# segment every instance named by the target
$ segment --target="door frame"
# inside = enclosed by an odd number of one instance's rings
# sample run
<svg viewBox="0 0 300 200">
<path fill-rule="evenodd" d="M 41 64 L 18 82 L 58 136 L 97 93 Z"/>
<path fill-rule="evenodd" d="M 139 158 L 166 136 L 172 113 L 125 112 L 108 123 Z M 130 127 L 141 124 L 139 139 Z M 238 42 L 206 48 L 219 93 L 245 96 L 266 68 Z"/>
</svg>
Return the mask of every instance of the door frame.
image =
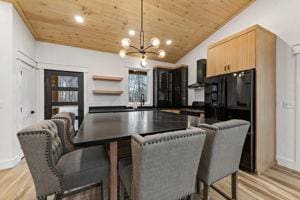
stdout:
<svg viewBox="0 0 300 200">
<path fill-rule="evenodd" d="M 38 111 L 37 115 L 39 119 L 44 119 L 44 112 L 45 114 L 44 107 L 44 70 L 56 70 L 63 71 L 78 72 L 82 72 L 84 73 L 83 77 L 84 87 L 84 115 L 89 112 L 88 111 L 89 106 L 88 85 L 88 67 L 78 66 L 68 65 L 62 64 L 50 63 L 38 62 L 38 83 L 39 87 L 37 89 L 37 96 L 38 100 L 37 101 Z"/>
<path fill-rule="evenodd" d="M 38 68 L 34 65 L 38 64 L 33 60 L 30 60 L 28 56 L 26 57 L 24 53 L 20 53 L 20 51 L 18 51 L 18 55 L 16 59 L 17 73 L 17 97 L 17 105 L 15 109 L 16 113 L 18 113 L 17 116 L 17 120 L 18 122 L 15 128 L 16 128 L 16 132 L 17 132 L 24 128 L 26 128 L 22 126 L 24 125 L 20 110 L 21 106 L 20 102 L 22 97 L 21 93 L 22 88 L 21 87 L 22 81 L 22 77 L 21 75 L 23 67 L 22 64 L 32 69 L 32 96 L 31 109 L 35 112 L 32 117 L 32 124 L 36 123 L 37 119 L 37 110 L 38 106 L 37 101 L 37 90 L 36 92 L 37 87 L 36 82 L 37 84 L 37 76 Z M 16 139 L 14 147 L 16 152 L 16 155 L 20 160 L 22 156 L 23 158 L 23 151 L 22 151 L 18 141 Z"/>
<path fill-rule="evenodd" d="M 78 90 L 75 90 L 81 95 L 78 95 L 78 100 L 74 106 L 78 106 L 78 124 L 80 125 L 84 117 L 84 76 L 83 72 L 74 72 L 58 70 L 51 70 L 47 69 L 45 70 L 44 71 L 44 119 L 50 119 L 52 114 L 53 113 L 48 113 L 47 110 L 49 107 L 56 106 L 64 106 L 73 105 L 73 102 L 68 102 L 60 103 L 62 102 L 57 102 L 55 106 L 53 102 L 52 101 L 52 94 L 50 93 L 46 93 L 46 91 L 52 92 L 52 89 L 51 84 L 45 84 L 46 82 L 51 81 L 50 77 L 52 75 L 67 76 L 71 76 L 78 77 Z M 67 91 L 76 91 L 71 88 L 63 88 Z M 49 77 L 48 78 L 46 74 L 48 72 L 50 76 Z"/>
</svg>

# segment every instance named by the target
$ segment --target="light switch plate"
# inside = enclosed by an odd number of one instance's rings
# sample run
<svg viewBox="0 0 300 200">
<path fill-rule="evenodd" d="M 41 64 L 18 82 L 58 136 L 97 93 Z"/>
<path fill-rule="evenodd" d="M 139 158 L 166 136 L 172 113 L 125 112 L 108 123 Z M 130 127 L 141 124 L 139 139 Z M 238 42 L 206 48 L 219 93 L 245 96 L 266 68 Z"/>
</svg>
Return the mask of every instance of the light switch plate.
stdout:
<svg viewBox="0 0 300 200">
<path fill-rule="evenodd" d="M 289 101 L 283 101 L 282 103 L 282 107 L 285 109 L 294 109 L 295 107 L 295 102 Z"/>
</svg>

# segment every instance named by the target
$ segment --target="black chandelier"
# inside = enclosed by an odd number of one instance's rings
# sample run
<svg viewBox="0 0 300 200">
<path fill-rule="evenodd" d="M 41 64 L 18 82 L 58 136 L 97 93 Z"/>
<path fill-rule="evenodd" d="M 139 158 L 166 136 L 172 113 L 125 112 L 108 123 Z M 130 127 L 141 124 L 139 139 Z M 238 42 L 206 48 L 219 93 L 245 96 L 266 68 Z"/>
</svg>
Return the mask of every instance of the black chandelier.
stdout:
<svg viewBox="0 0 300 200">
<path fill-rule="evenodd" d="M 142 67 L 146 67 L 147 65 L 146 58 L 147 60 L 147 54 L 152 54 L 156 55 L 160 58 L 164 58 L 166 56 L 166 52 L 165 51 L 161 49 L 157 51 L 154 49 L 158 49 L 160 44 L 160 40 L 156 37 L 153 37 L 148 45 L 145 45 L 144 31 L 143 16 L 143 0 L 141 0 L 141 20 L 140 39 L 140 43 L 139 47 L 132 45 L 132 41 L 128 38 L 125 38 L 121 40 L 121 44 L 123 48 L 119 53 L 120 57 L 124 58 L 128 55 L 135 54 L 140 54 L 141 63 L 140 61 L 140 63 Z M 136 33 L 132 30 L 130 30 L 129 33 L 132 36 Z M 168 39 L 167 43 L 169 46 L 172 42 L 173 41 L 169 40 Z"/>
</svg>

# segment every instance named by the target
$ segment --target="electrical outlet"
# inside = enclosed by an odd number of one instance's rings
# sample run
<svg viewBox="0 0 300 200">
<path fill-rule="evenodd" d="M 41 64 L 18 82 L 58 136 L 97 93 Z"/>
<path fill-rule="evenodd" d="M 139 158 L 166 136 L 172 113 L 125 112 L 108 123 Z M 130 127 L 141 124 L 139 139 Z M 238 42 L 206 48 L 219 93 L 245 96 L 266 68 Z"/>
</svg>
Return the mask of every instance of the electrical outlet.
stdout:
<svg viewBox="0 0 300 200">
<path fill-rule="evenodd" d="M 282 103 L 282 107 L 285 109 L 294 109 L 295 107 L 295 102 L 287 101 L 283 101 Z"/>
</svg>

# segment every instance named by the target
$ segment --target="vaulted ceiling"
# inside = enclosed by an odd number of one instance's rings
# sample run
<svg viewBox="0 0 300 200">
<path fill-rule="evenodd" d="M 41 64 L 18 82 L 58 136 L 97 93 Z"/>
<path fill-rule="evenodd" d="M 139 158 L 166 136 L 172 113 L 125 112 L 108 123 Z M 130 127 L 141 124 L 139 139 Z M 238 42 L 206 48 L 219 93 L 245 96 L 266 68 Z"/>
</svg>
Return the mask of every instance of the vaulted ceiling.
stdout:
<svg viewBox="0 0 300 200">
<path fill-rule="evenodd" d="M 121 48 L 120 41 L 123 37 L 128 37 L 128 29 L 140 30 L 140 0 L 8 0 L 13 3 L 31 31 L 36 40 L 90 49 L 106 52 L 118 53 Z M 196 46 L 207 38 L 222 26 L 229 20 L 255 0 L 144 0 L 144 15 L 145 37 L 148 42 L 151 37 L 155 36 L 161 39 L 162 43 L 161 48 L 165 49 L 167 53 L 167 57 L 159 60 L 167 62 L 175 63 Z M 85 21 L 83 24 L 79 24 L 74 21 L 74 15 L 80 15 L 84 17 Z M 172 46 L 164 46 L 167 39 L 173 40 Z M 137 44 L 139 40 L 138 34 L 131 39 Z"/>
</svg>

